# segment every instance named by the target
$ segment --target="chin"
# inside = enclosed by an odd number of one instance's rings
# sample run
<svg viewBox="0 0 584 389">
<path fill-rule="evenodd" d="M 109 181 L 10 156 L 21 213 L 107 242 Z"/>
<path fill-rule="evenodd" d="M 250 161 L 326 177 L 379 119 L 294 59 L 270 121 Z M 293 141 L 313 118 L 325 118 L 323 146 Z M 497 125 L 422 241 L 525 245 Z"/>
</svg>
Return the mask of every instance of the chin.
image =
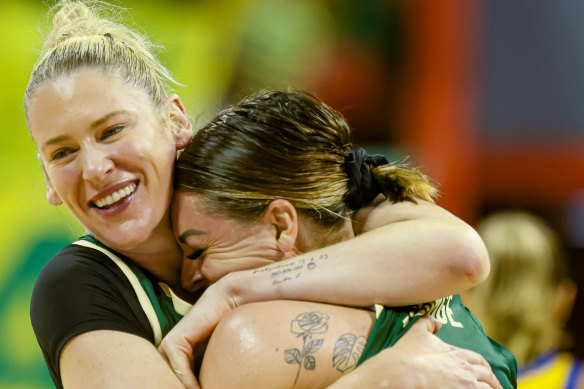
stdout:
<svg viewBox="0 0 584 389">
<path fill-rule="evenodd" d="M 141 228 L 128 234 L 123 232 L 109 231 L 104 234 L 94 234 L 97 238 L 107 246 L 115 250 L 127 252 L 132 250 L 146 242 L 151 237 L 151 231 L 145 228 Z"/>
</svg>

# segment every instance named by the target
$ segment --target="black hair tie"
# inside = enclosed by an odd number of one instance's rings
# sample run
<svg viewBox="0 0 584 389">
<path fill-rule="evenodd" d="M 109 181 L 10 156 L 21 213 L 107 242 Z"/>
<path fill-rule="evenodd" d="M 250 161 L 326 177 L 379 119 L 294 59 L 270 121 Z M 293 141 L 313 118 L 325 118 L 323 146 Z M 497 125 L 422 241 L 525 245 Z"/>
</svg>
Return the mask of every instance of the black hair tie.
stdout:
<svg viewBox="0 0 584 389">
<path fill-rule="evenodd" d="M 353 210 L 357 210 L 369 204 L 377 195 L 381 193 L 381 188 L 376 180 L 371 173 L 370 167 L 376 167 L 389 163 L 386 157 L 378 154 L 374 155 L 368 155 L 365 149 L 359 148 L 346 154 L 345 159 L 345 168 L 349 178 L 348 185 L 348 194 L 346 200 L 347 205 Z"/>
</svg>

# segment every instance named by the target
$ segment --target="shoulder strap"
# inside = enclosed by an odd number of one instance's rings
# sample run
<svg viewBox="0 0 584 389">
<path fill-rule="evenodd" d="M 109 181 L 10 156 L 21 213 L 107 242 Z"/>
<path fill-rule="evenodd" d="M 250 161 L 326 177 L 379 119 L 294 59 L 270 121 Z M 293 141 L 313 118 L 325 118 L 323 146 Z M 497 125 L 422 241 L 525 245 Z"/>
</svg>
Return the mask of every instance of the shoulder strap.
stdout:
<svg viewBox="0 0 584 389">
<path fill-rule="evenodd" d="M 132 271 L 128 265 L 113 253 L 91 242 L 84 240 L 78 240 L 72 244 L 74 244 L 95 249 L 103 253 L 113 261 L 117 265 L 127 278 L 132 286 L 135 292 L 139 302 L 150 324 L 153 331 L 155 345 L 157 348 L 162 339 L 162 330 L 156 313 L 151 301 L 141 285 L 136 275 Z"/>
</svg>

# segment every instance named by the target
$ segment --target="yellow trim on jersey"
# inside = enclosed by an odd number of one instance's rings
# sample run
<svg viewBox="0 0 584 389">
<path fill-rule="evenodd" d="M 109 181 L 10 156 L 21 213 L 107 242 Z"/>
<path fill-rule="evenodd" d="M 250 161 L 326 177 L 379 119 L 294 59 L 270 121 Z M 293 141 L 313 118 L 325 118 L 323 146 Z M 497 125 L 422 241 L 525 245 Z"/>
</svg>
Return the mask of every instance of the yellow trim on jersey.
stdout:
<svg viewBox="0 0 584 389">
<path fill-rule="evenodd" d="M 83 240 L 78 240 L 72 244 L 74 244 L 95 249 L 105 254 L 117 265 L 127 278 L 132 286 L 137 296 L 139 302 L 150 324 L 153 331 L 155 346 L 158 347 L 162 339 L 162 332 L 160 324 L 154 308 L 148 296 L 141 285 L 137 277 L 125 262 L 109 251 L 91 242 Z"/>
<path fill-rule="evenodd" d="M 158 284 L 167 296 L 167 297 L 171 298 L 172 303 L 174 308 L 176 312 L 183 316 L 191 309 L 192 306 L 193 305 L 183 300 L 175 294 L 169 286 L 163 282 L 159 282 Z"/>
<path fill-rule="evenodd" d="M 381 314 L 385 308 L 384 307 L 384 306 L 377 304 L 375 304 L 376 318 L 378 319 Z"/>
</svg>

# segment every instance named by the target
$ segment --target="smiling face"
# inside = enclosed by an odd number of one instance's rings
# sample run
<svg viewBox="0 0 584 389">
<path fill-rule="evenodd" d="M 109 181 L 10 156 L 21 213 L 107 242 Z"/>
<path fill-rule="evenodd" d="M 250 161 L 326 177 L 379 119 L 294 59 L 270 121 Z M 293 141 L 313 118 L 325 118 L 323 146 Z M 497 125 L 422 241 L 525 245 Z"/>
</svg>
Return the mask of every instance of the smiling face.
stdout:
<svg viewBox="0 0 584 389">
<path fill-rule="evenodd" d="M 115 77 L 109 77 L 95 71 L 87 70 L 46 82 L 37 90 L 30 103 L 28 111 L 28 120 L 31 133 L 39 150 L 39 157 L 45 170 L 48 189 L 47 198 L 54 204 L 64 203 L 77 219 L 103 243 L 121 251 L 134 250 L 148 239 L 156 228 L 171 228 L 168 219 L 168 209 L 171 197 L 171 176 L 177 148 L 177 138 L 170 129 L 165 127 L 162 115 L 154 111 L 148 97 L 143 93 L 122 83 Z"/>
<path fill-rule="evenodd" d="M 209 215 L 205 204 L 199 194 L 184 192 L 176 192 L 172 207 L 172 216 L 174 231 L 185 256 L 182 275 L 183 287 L 194 291 L 205 284 L 204 278 L 212 282 L 216 281 L 228 273 L 235 271 L 255 268 L 281 260 L 294 254 L 282 251 L 282 246 L 278 242 L 276 228 L 263 218 L 251 223 L 247 223 L 228 217 L 217 217 Z"/>
</svg>

